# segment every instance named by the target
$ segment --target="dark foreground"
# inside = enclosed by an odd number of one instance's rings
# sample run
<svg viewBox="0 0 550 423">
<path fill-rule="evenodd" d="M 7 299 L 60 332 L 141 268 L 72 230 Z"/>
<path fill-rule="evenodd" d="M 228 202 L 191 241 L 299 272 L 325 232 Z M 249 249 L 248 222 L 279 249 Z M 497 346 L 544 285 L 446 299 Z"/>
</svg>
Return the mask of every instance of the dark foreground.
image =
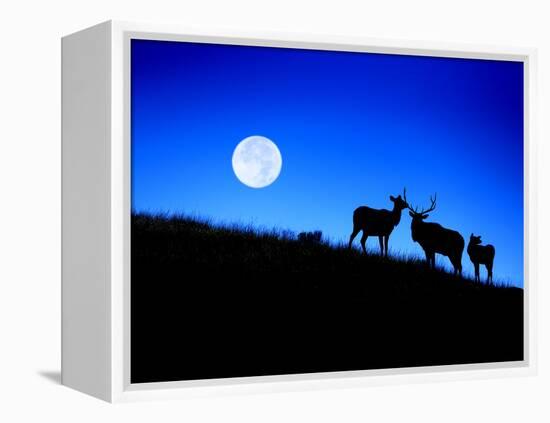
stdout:
<svg viewBox="0 0 550 423">
<path fill-rule="evenodd" d="M 132 219 L 131 312 L 131 383 L 353 370 L 510 361 L 523 360 L 523 290 L 515 288 L 490 287 L 454 277 L 444 272 L 427 270 L 423 264 L 413 260 L 386 260 L 324 245 L 305 244 L 276 234 L 258 234 L 244 228 L 222 229 L 192 220 L 135 215 Z"/>
</svg>

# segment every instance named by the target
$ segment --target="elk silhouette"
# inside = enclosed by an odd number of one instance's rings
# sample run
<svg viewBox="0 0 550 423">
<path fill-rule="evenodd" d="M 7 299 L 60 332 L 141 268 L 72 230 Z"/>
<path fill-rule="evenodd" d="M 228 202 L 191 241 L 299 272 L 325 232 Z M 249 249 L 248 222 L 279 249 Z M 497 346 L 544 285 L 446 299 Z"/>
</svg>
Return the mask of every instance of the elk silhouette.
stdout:
<svg viewBox="0 0 550 423">
<path fill-rule="evenodd" d="M 399 224 L 401 217 L 401 213 L 403 209 L 408 208 L 408 204 L 406 200 L 406 189 L 404 189 L 403 198 L 399 195 L 396 197 L 390 195 L 390 199 L 394 204 L 392 211 L 385 209 L 375 209 L 365 206 L 358 207 L 353 214 L 353 230 L 350 236 L 348 248 L 351 248 L 354 239 L 361 230 L 363 232 L 360 242 L 363 250 L 366 254 L 366 243 L 368 236 L 378 236 L 379 240 L 381 255 L 387 256 L 389 238 L 395 226 Z"/>
<path fill-rule="evenodd" d="M 475 281 L 480 282 L 479 268 L 480 264 L 484 264 L 487 270 L 487 283 L 492 285 L 493 279 L 493 273 L 492 273 L 495 254 L 495 250 L 494 246 L 489 244 L 485 246 L 481 245 L 481 236 L 476 236 L 472 233 L 470 237 L 469 243 L 467 248 L 467 252 L 475 268 Z"/>
<path fill-rule="evenodd" d="M 409 214 L 412 218 L 411 227 L 412 239 L 420 245 L 425 253 L 428 266 L 435 268 L 435 254 L 437 253 L 448 257 L 454 268 L 454 274 L 461 274 L 462 270 L 462 266 L 461 261 L 465 243 L 463 238 L 459 232 L 446 228 L 437 223 L 423 222 L 429 215 L 428 213 L 436 209 L 437 194 L 434 198 L 430 197 L 431 204 L 429 208 L 418 211 L 417 208 L 413 209 L 409 206 Z"/>
</svg>

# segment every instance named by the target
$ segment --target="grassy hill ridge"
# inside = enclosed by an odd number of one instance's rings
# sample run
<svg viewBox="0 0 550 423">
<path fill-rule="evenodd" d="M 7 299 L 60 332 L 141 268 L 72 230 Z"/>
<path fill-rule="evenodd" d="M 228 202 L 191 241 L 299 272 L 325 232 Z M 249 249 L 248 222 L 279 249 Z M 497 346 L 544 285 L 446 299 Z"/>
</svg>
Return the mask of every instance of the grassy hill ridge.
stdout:
<svg viewBox="0 0 550 423">
<path fill-rule="evenodd" d="M 444 271 L 428 269 L 422 261 L 409 258 L 383 258 L 329 245 L 299 242 L 291 232 L 258 231 L 251 227 L 213 225 L 209 222 L 182 216 L 135 214 L 132 218 L 132 377 L 134 382 L 346 370 L 428 365 L 522 360 L 523 354 L 523 290 L 511 287 L 492 287 L 454 276 Z"/>
</svg>

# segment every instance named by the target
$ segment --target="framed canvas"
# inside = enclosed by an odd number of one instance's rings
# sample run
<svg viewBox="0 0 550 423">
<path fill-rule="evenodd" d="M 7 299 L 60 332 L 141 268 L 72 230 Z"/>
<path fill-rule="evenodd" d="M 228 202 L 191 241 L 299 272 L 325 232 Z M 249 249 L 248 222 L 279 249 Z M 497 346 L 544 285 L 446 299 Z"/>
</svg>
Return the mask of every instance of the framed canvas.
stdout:
<svg viewBox="0 0 550 423">
<path fill-rule="evenodd" d="M 252 392 L 528 374 L 535 372 L 534 301 L 536 297 L 533 250 L 536 219 L 533 114 L 535 52 L 527 49 L 282 34 L 247 34 L 117 22 L 108 22 L 62 38 L 63 249 L 62 279 L 62 383 L 108 401 L 174 397 L 226 392 Z"/>
</svg>

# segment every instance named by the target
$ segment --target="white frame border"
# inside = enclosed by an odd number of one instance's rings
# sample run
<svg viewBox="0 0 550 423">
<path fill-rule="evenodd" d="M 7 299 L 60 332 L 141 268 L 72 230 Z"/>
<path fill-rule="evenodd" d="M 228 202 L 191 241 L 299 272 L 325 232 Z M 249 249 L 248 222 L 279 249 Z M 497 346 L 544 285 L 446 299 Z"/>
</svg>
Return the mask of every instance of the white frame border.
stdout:
<svg viewBox="0 0 550 423">
<path fill-rule="evenodd" d="M 419 383 L 536 375 L 536 273 L 537 269 L 536 246 L 537 200 L 536 142 L 535 137 L 536 49 L 443 43 L 288 33 L 246 32 L 229 29 L 203 29 L 166 25 L 120 22 L 111 22 L 111 94 L 112 98 L 111 123 L 111 258 L 110 315 L 111 387 L 111 400 L 115 402 L 235 394 L 328 389 L 411 383 Z M 498 363 L 422 367 L 288 375 L 150 383 L 130 384 L 130 328 L 129 324 L 130 252 L 130 77 L 130 38 L 312 49 L 462 58 L 520 61 L 524 63 L 524 274 L 525 352 L 523 361 Z"/>
</svg>

